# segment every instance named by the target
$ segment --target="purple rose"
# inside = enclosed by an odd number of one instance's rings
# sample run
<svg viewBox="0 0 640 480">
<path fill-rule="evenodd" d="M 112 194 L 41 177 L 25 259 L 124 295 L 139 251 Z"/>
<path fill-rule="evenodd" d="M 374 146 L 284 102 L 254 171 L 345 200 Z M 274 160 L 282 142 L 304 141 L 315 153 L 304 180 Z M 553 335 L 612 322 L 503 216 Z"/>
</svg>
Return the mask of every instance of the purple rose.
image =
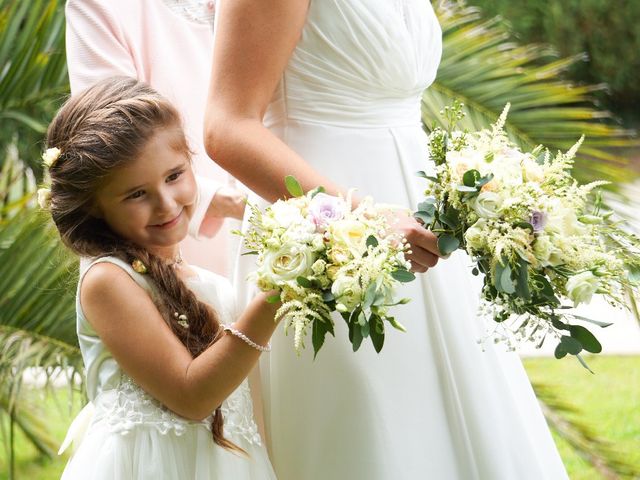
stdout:
<svg viewBox="0 0 640 480">
<path fill-rule="evenodd" d="M 547 223 L 547 215 L 543 212 L 537 211 L 532 212 L 530 217 L 529 222 L 533 227 L 535 233 L 542 231 Z"/>
<path fill-rule="evenodd" d="M 344 215 L 346 211 L 346 204 L 343 199 L 323 193 L 319 193 L 314 196 L 309 205 L 309 214 L 316 225 L 318 231 L 324 231 L 328 225 L 334 221 L 341 219 Z"/>
</svg>

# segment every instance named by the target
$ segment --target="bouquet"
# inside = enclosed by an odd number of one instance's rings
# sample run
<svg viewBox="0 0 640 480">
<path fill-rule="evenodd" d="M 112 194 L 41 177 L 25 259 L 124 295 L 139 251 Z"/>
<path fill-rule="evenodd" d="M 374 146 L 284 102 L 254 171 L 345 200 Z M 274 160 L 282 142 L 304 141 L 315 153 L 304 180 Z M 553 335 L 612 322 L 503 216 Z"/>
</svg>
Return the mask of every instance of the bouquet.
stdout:
<svg viewBox="0 0 640 480">
<path fill-rule="evenodd" d="M 370 338 L 376 351 L 380 353 L 384 342 L 386 322 L 402 332 L 405 328 L 390 315 L 390 308 L 396 305 L 407 303 L 408 299 L 395 300 L 396 287 L 415 278 L 404 255 L 408 247 L 406 239 L 391 230 L 387 214 L 389 208 L 374 204 L 369 197 L 352 210 L 350 194 L 346 199 L 325 194 L 323 187 L 319 187 L 305 194 L 296 179 L 288 175 L 284 182 L 292 198 L 277 201 L 263 212 L 255 206 L 251 206 L 250 227 L 243 240 L 249 254 L 257 255 L 257 270 L 250 275 L 262 291 L 279 291 L 270 301 L 282 301 L 275 318 L 283 320 L 285 331 L 293 330 L 295 350 L 299 353 L 304 347 L 304 339 L 310 327 L 315 357 L 323 345 L 327 332 L 335 336 L 331 313 L 337 310 L 348 325 L 349 338 L 356 352 L 364 339 Z"/>
<path fill-rule="evenodd" d="M 539 348 L 548 336 L 558 341 L 554 356 L 561 358 L 569 354 L 578 356 L 583 351 L 599 353 L 602 346 L 590 331 L 575 321 L 586 321 L 604 327 L 611 324 L 578 316 L 572 308 L 589 302 L 594 294 L 603 294 L 612 305 L 625 306 L 625 295 L 637 289 L 640 278 L 640 244 L 637 237 L 613 220 L 613 212 L 604 210 L 601 195 L 593 190 L 608 182 L 600 181 L 580 186 L 570 172 L 582 138 L 567 152 L 554 155 L 540 146 L 526 153 L 509 140 L 504 128 L 509 104 L 492 128 L 470 133 L 453 129 L 462 116 L 460 103 L 443 111 L 449 125 L 446 129 L 434 128 L 429 137 L 430 156 L 435 165 L 430 173 L 417 172 L 429 181 L 425 198 L 414 215 L 438 236 L 438 246 L 444 255 L 458 249 L 464 249 L 474 261 L 473 274 L 484 276 L 480 312 L 496 321 L 488 337 L 496 341 L 505 341 L 511 350 L 521 341 L 534 341 Z"/>
</svg>

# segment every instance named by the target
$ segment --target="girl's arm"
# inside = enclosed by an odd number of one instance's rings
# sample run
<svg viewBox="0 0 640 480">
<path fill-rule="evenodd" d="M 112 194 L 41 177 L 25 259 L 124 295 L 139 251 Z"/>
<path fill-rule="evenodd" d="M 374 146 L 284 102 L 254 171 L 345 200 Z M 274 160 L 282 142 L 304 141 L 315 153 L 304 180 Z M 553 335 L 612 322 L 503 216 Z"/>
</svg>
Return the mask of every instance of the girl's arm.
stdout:
<svg viewBox="0 0 640 480">
<path fill-rule="evenodd" d="M 305 191 L 323 185 L 330 194 L 345 193 L 344 189 L 322 175 L 265 127 L 261 121 L 301 34 L 308 7 L 308 1 L 298 0 L 219 0 L 217 7 L 213 61 L 208 102 L 205 118 L 205 146 L 210 157 L 251 189 L 268 201 L 274 201 L 287 195 L 283 179 L 288 175 L 295 175 Z M 414 271 L 423 272 L 438 262 L 437 238 L 410 217 L 401 217 L 396 227 L 411 244 L 413 253 L 409 255 Z"/>
<path fill-rule="evenodd" d="M 141 287 L 120 267 L 107 263 L 93 265 L 83 278 L 80 293 L 81 304 L 85 316 L 120 366 L 135 382 L 151 395 L 176 413 L 186 418 L 198 420 L 205 418 L 227 398 L 247 376 L 258 359 L 261 353 L 233 335 L 225 335 L 194 359 L 187 349 L 170 330 L 146 291 Z M 266 294 L 258 294 L 234 323 L 235 327 L 259 345 L 266 345 L 276 327 L 274 319 L 277 306 L 266 303 Z"/>
</svg>

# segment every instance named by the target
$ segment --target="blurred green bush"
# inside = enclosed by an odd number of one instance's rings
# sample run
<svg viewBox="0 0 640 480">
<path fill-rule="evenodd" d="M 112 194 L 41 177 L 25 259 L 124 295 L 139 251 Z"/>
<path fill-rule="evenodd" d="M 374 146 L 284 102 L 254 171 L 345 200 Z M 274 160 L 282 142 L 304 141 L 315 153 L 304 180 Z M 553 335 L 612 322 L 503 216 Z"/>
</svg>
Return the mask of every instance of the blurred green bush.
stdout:
<svg viewBox="0 0 640 480">
<path fill-rule="evenodd" d="M 470 0 L 466 2 L 481 7 L 486 18 L 499 14 L 510 24 L 515 38 L 523 43 L 537 42 L 551 44 L 562 57 L 585 53 L 586 61 L 578 62 L 571 67 L 569 74 L 572 79 L 581 83 L 607 83 L 610 96 L 603 93 L 598 96 L 603 105 L 621 115 L 631 116 L 635 122 L 640 121 L 640 87 L 638 81 L 640 74 L 640 2 L 635 0 L 533 0 Z"/>
</svg>

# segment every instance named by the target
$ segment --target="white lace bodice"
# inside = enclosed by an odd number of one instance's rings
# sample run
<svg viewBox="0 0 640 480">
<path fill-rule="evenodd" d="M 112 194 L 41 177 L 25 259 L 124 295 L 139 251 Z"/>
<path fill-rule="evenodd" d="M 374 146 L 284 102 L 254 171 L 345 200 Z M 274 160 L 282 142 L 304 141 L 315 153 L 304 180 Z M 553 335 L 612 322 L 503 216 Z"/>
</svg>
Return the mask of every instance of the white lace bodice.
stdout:
<svg viewBox="0 0 640 480">
<path fill-rule="evenodd" d="M 144 391 L 130 378 L 122 374 L 120 384 L 114 389 L 103 391 L 94 399 L 95 409 L 94 422 L 103 421 L 111 432 L 126 435 L 136 428 L 141 427 L 153 428 L 163 435 L 172 434 L 178 436 L 184 435 L 188 427 L 200 425 L 211 431 L 211 425 L 212 415 L 201 421 L 192 421 L 179 416 L 170 410 Z M 235 442 L 242 438 L 251 445 L 261 445 L 261 439 L 254 421 L 249 388 L 246 379 L 223 403 L 221 408 L 224 420 L 224 436 Z"/>
</svg>

